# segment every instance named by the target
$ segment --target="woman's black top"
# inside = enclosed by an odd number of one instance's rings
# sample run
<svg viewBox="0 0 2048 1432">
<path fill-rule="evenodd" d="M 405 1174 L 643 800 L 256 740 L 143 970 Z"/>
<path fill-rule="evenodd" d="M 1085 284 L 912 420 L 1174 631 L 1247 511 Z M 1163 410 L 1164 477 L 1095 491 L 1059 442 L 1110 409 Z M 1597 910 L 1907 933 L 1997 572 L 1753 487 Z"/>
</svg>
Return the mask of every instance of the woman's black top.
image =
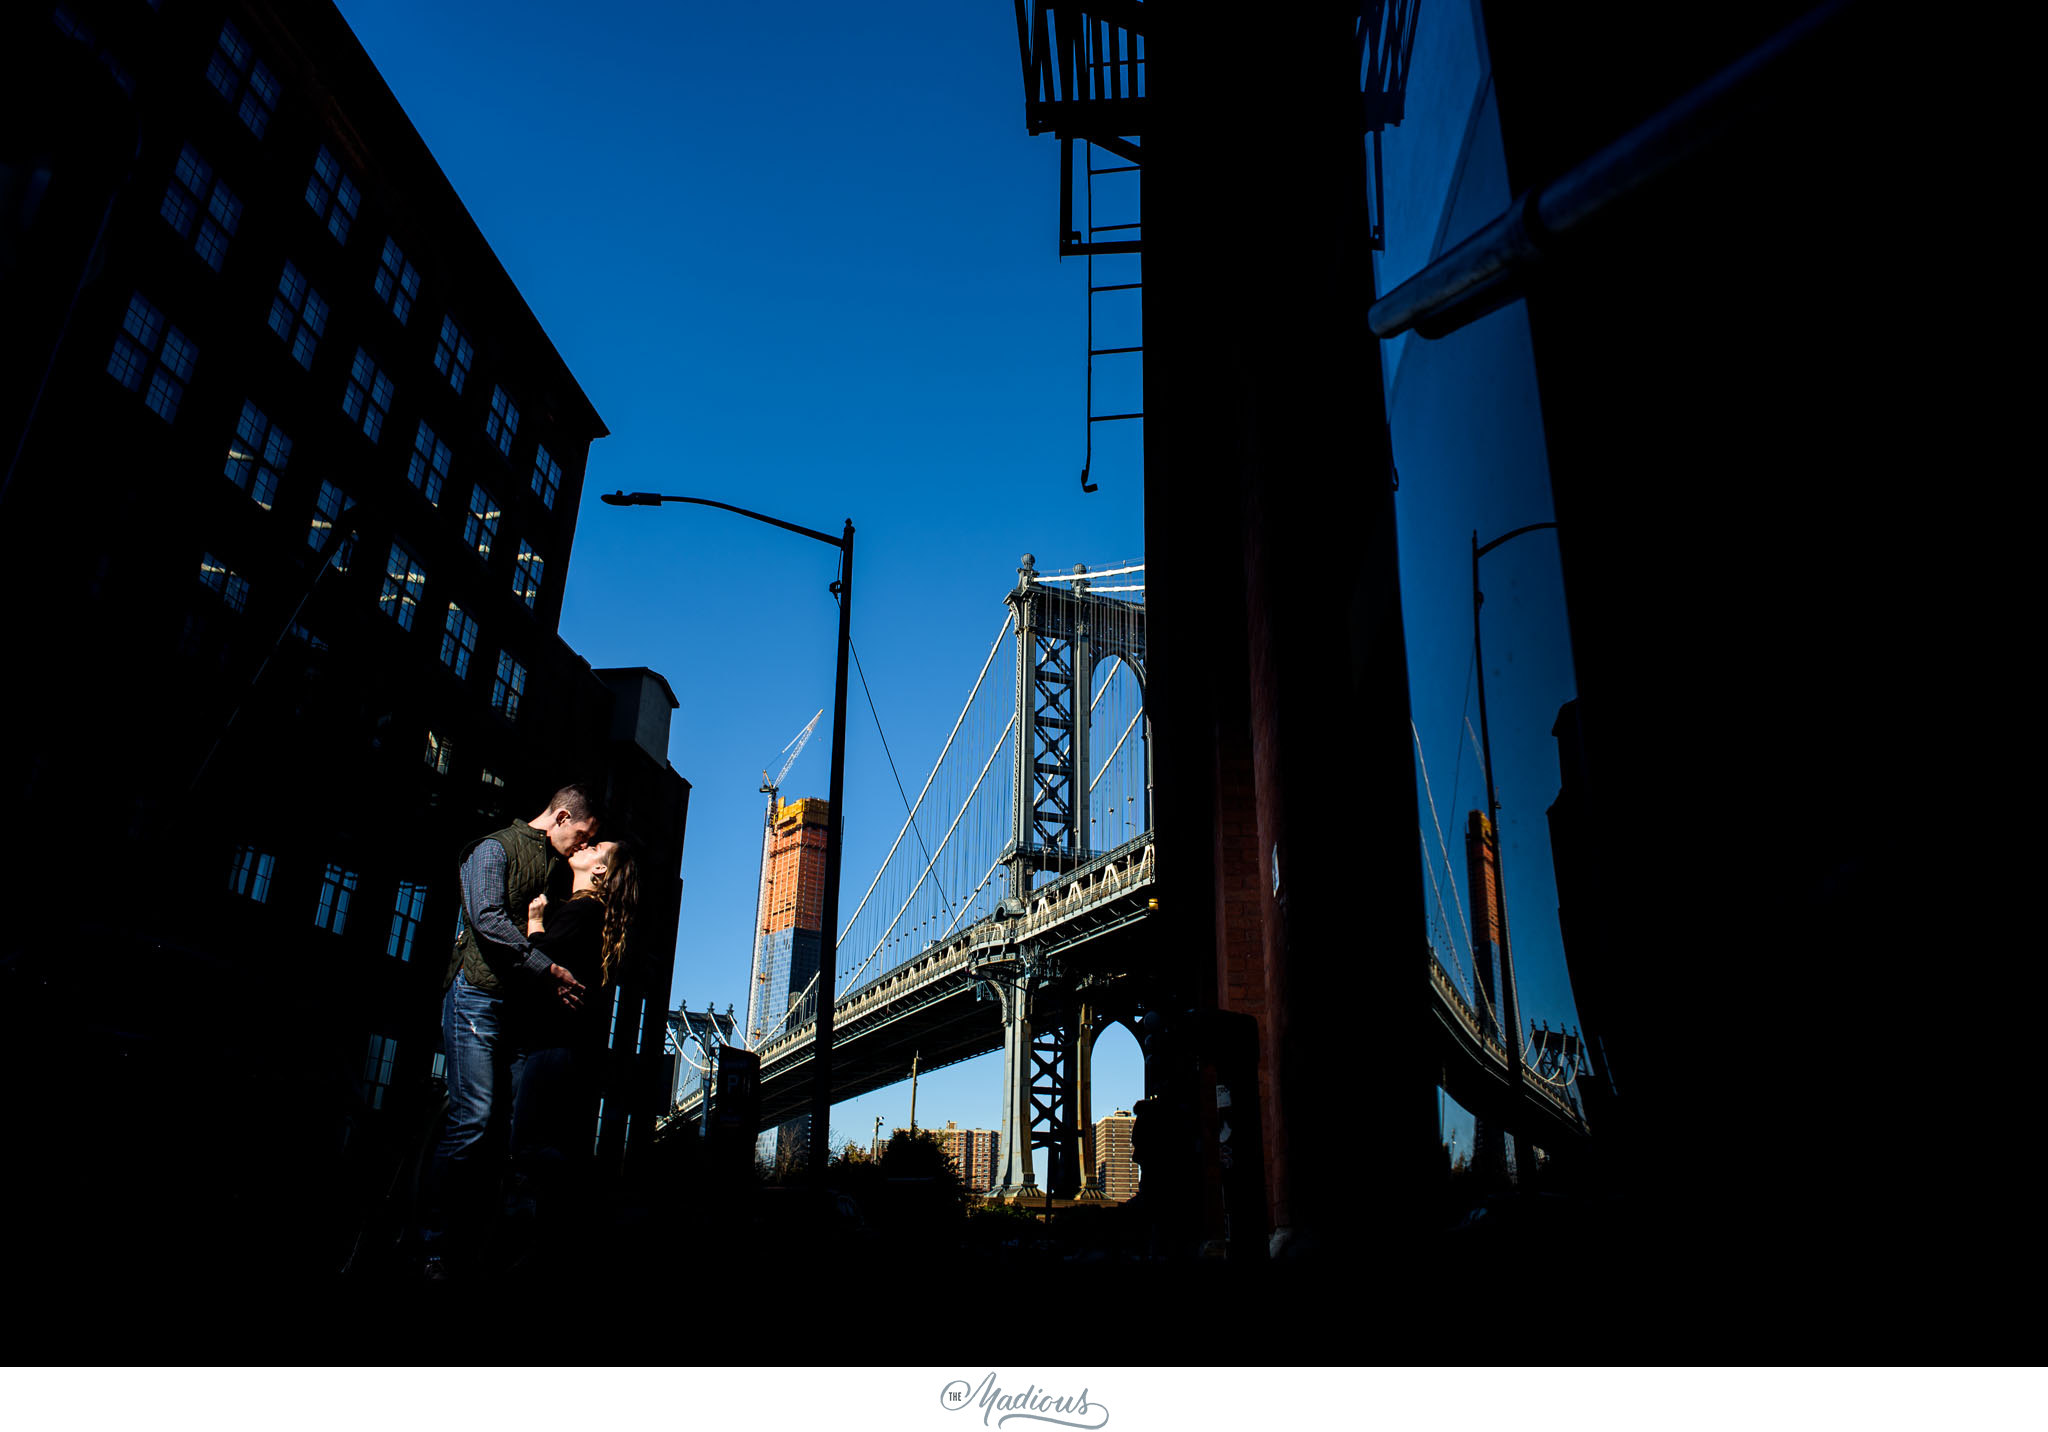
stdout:
<svg viewBox="0 0 2048 1432">
<path fill-rule="evenodd" d="M 551 989 L 540 999 L 528 1001 L 518 1034 L 519 1043 L 527 1048 L 603 1046 L 611 1001 L 599 988 L 602 965 L 602 929 L 606 906 L 601 898 L 585 897 L 550 903 L 543 932 L 528 939 L 553 962 L 569 970 L 585 987 L 583 1009 L 571 1012 L 557 1003 Z"/>
</svg>

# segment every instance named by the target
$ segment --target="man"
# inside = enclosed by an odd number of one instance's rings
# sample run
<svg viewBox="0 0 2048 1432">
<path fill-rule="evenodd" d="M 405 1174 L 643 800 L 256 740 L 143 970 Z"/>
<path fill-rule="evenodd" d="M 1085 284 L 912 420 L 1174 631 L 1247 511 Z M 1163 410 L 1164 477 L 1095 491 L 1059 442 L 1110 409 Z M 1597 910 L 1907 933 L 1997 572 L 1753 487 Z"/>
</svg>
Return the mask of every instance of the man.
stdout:
<svg viewBox="0 0 2048 1432">
<path fill-rule="evenodd" d="M 524 934 L 529 901 L 545 892 L 566 858 L 592 843 L 600 820 L 592 794 L 579 783 L 558 790 L 540 815 L 478 839 L 462 852 L 460 874 L 463 913 L 444 986 L 442 1014 L 449 1112 L 435 1158 L 433 1206 L 423 1229 L 429 1279 L 448 1277 L 447 1257 L 472 1254 L 482 1205 L 491 1193 L 497 1166 L 490 1158 L 494 1102 L 501 1097 L 508 1111 L 506 1001 L 551 998 L 571 1009 L 579 1007 L 584 990 L 574 976 L 531 945 Z"/>
</svg>

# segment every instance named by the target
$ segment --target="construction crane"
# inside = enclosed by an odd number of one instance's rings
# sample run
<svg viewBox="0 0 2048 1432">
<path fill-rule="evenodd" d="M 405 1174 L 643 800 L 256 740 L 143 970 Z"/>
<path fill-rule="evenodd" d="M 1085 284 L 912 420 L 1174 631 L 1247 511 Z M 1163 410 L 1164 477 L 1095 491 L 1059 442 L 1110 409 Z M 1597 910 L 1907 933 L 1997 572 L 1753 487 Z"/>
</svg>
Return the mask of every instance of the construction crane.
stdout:
<svg viewBox="0 0 2048 1432">
<path fill-rule="evenodd" d="M 762 1034 L 765 1015 L 760 1002 L 773 974 L 763 961 L 763 941 L 774 826 L 778 811 L 779 788 L 824 714 L 821 708 L 806 725 L 781 751 L 787 755 L 779 771 L 772 777 L 763 769 L 761 791 L 766 797 L 756 916 L 753 928 L 753 978 L 750 992 L 749 1045 Z"/>
<path fill-rule="evenodd" d="M 822 717 L 822 707 L 796 737 L 782 749 L 787 753 L 787 758 L 775 777 L 771 779 L 764 769 L 761 791 L 771 797 L 768 806 L 768 822 L 772 826 L 774 815 L 774 798 L 779 791 L 780 784 L 795 762 Z"/>
</svg>

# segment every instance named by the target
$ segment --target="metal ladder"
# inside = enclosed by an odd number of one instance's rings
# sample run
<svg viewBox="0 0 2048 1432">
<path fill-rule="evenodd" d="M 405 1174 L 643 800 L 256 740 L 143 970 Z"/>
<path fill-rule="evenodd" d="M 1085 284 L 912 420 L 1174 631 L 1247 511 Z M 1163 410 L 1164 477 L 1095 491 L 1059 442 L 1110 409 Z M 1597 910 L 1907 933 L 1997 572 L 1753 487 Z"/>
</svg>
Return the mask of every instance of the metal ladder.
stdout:
<svg viewBox="0 0 2048 1432">
<path fill-rule="evenodd" d="M 1135 221 L 1097 225 L 1094 221 L 1093 182 L 1095 176 L 1142 172 L 1139 163 L 1115 164 L 1097 168 L 1094 160 L 1095 146 L 1085 140 L 1084 167 L 1087 228 L 1085 242 L 1080 234 L 1069 231 L 1064 249 L 1087 256 L 1087 314 L 1084 401 L 1086 439 L 1080 481 L 1084 492 L 1093 493 L 1100 485 L 1090 481 L 1093 430 L 1096 423 L 1143 419 L 1143 410 L 1098 414 L 1093 406 L 1095 358 L 1105 356 L 1143 355 L 1141 299 L 1138 322 L 1140 343 L 1096 347 L 1096 302 L 1098 294 L 1142 291 L 1142 270 L 1138 281 L 1103 284 L 1095 282 L 1095 257 L 1098 253 L 1137 256 L 1142 254 L 1142 221 Z M 1130 236 L 1104 240 L 1097 236 L 1111 233 Z"/>
</svg>

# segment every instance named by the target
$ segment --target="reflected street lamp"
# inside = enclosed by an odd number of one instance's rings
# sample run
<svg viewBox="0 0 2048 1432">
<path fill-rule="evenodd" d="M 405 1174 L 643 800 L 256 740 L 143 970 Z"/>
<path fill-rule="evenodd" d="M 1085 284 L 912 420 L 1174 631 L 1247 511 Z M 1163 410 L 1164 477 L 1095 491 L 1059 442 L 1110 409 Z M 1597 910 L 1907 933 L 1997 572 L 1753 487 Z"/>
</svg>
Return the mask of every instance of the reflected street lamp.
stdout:
<svg viewBox="0 0 2048 1432">
<path fill-rule="evenodd" d="M 603 503 L 614 506 L 653 506 L 674 503 L 714 507 L 796 533 L 839 549 L 841 574 L 831 589 L 839 599 L 839 623 L 829 798 L 829 814 L 816 1023 L 813 1058 L 812 1128 L 809 1143 L 809 1169 L 815 1189 L 823 1190 L 828 1160 L 833 1012 L 836 989 L 837 918 L 842 851 L 844 767 L 854 528 L 847 518 L 840 538 L 723 502 L 684 496 L 616 492 L 599 496 Z"/>
<path fill-rule="evenodd" d="M 325 522 L 330 531 L 318 551 L 313 577 L 269 647 L 188 783 L 187 795 L 197 793 L 210 765 L 231 733 L 246 704 L 259 687 L 272 662 L 288 637 L 296 630 L 306 609 L 327 573 L 336 568 L 338 556 L 356 534 L 348 520 L 360 510 L 355 502 L 345 498 L 341 507 L 331 518 L 324 519 L 317 514 L 313 525 L 316 529 Z"/>
<path fill-rule="evenodd" d="M 1518 1001 L 1505 904 L 1505 879 L 1500 847 L 1498 806 L 1488 730 L 1480 615 L 1484 598 L 1479 585 L 1479 558 L 1510 540 L 1533 531 L 1557 528 L 1557 522 L 1540 522 L 1519 527 L 1481 546 L 1475 529 L 1472 533 L 1472 601 L 1475 656 L 1480 714 L 1481 753 L 1485 772 L 1487 807 L 1487 839 L 1493 864 L 1495 909 L 1501 931 L 1502 971 L 1501 1009 L 1509 1054 L 1511 1081 L 1521 1084 L 1522 1054 Z"/>
</svg>

